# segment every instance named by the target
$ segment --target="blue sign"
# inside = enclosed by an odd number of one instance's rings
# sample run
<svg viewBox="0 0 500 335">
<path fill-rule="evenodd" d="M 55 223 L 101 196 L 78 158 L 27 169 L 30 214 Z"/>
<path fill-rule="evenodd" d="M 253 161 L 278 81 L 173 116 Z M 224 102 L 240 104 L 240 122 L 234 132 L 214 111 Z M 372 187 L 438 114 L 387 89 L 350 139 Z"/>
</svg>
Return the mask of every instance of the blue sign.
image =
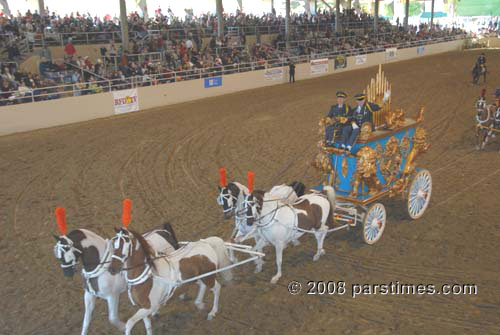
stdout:
<svg viewBox="0 0 500 335">
<path fill-rule="evenodd" d="M 205 78 L 204 83 L 204 87 L 206 88 L 217 87 L 222 86 L 222 77 L 221 76 L 217 77 Z"/>
</svg>

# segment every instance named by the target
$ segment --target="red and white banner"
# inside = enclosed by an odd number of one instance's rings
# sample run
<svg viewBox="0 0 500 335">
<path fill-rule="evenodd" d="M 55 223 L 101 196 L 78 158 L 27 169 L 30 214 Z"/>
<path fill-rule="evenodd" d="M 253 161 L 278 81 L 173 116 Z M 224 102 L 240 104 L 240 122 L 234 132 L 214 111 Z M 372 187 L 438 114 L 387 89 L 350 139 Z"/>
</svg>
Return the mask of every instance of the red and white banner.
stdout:
<svg viewBox="0 0 500 335">
<path fill-rule="evenodd" d="M 264 74 L 265 80 L 282 80 L 284 75 L 284 72 L 282 68 L 273 68 L 271 69 L 266 69 L 265 73 Z"/>
<path fill-rule="evenodd" d="M 324 74 L 328 73 L 329 64 L 328 63 L 328 58 L 324 58 L 326 59 L 322 59 L 312 60 L 310 61 L 311 75 L 320 74 Z"/>
<path fill-rule="evenodd" d="M 139 102 L 138 93 L 137 89 L 127 89 L 129 90 L 113 91 L 113 102 L 115 114 L 120 114 L 132 112 L 139 110 Z"/>
</svg>

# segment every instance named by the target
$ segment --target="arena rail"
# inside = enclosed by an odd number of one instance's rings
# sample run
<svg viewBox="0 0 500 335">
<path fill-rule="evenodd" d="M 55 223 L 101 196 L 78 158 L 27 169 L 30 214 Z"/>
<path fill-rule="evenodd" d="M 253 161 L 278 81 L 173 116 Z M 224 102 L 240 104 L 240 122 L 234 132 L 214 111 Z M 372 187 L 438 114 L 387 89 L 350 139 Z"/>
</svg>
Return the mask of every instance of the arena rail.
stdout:
<svg viewBox="0 0 500 335">
<path fill-rule="evenodd" d="M 178 103 L 279 84 L 287 82 L 288 72 L 288 59 L 278 59 L 266 64 L 253 63 L 199 70 L 188 73 L 173 72 L 156 75 L 149 78 L 140 77 L 91 82 L 87 88 L 76 84 L 63 85 L 30 92 L 22 97 L 16 96 L 0 100 L 0 122 L 0 135 L 8 134 L 96 119 L 123 113 L 116 108 L 116 94 L 131 94 L 135 99 L 127 99 L 123 101 L 136 101 L 133 111 L 150 109 Z M 296 64 L 296 79 L 301 80 L 374 66 L 389 62 L 399 61 L 456 50 L 462 50 L 463 40 L 437 39 L 423 48 L 418 46 L 422 41 L 400 45 L 396 57 L 388 59 L 385 51 L 366 54 L 366 49 L 354 52 L 346 58 L 345 66 L 337 67 L 335 56 L 346 52 L 329 53 L 321 56 L 330 58 L 327 63 L 320 63 L 321 71 L 313 71 L 318 64 L 311 62 L 314 58 L 306 56 L 292 58 Z M 35 103 L 11 104 L 18 99 L 29 101 L 40 101 Z M 133 88 L 132 92 L 121 90 Z M 53 100 L 61 96 L 68 98 Z M 206 80 L 214 77 L 218 79 Z"/>
</svg>

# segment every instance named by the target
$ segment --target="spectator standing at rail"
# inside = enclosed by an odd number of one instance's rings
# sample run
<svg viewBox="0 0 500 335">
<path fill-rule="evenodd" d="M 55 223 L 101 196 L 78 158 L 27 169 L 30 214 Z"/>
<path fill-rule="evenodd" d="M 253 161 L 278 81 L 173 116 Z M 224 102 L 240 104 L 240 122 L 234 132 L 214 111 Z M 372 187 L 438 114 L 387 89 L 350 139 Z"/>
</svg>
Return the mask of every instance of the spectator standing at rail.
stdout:
<svg viewBox="0 0 500 335">
<path fill-rule="evenodd" d="M 289 60 L 289 83 L 295 83 L 295 63 L 294 65 L 293 61 Z"/>
<path fill-rule="evenodd" d="M 73 39 L 69 38 L 68 43 L 65 45 L 64 50 L 66 54 L 69 58 L 71 60 L 72 60 L 74 55 L 76 54 L 76 50 L 73 44 L 72 45 L 72 40 Z"/>
</svg>

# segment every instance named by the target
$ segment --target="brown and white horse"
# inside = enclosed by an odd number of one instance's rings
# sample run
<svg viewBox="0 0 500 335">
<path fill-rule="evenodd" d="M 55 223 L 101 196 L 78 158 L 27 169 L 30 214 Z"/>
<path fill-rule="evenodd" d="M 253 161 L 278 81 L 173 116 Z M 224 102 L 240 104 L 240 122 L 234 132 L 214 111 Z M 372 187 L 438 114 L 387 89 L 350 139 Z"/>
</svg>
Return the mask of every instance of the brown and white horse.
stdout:
<svg viewBox="0 0 500 335">
<path fill-rule="evenodd" d="M 208 315 L 209 321 L 215 316 L 218 310 L 218 303 L 221 286 L 217 280 L 215 271 L 231 264 L 227 249 L 223 240 L 217 237 L 212 237 L 196 242 L 191 242 L 167 256 L 159 255 L 155 249 L 150 244 L 148 238 L 126 228 L 116 229 L 117 235 L 112 239 L 114 248 L 111 265 L 109 269 L 110 273 L 115 274 L 124 271 L 129 290 L 129 297 L 133 304 L 137 305 L 140 309 L 126 322 L 125 334 L 130 335 L 135 324 L 142 319 L 146 326 L 147 334 L 152 335 L 152 330 L 150 316 L 157 313 L 160 307 L 166 303 L 172 296 L 177 287 L 182 286 L 187 279 L 203 276 L 195 281 L 199 286 L 199 291 L 194 303 L 200 309 L 204 308 L 203 300 L 207 286 L 214 292 L 214 301 L 212 309 Z M 232 279 L 231 270 L 222 271 L 223 278 L 228 281 Z M 203 277 L 204 273 L 209 275 Z"/>
<path fill-rule="evenodd" d="M 497 129 L 500 124 L 500 107 L 494 104 L 490 105 L 487 105 L 483 97 L 476 102 L 476 133 L 477 143 L 476 148 L 479 150 L 483 150 L 490 137 L 495 137 L 495 129 Z"/>
<path fill-rule="evenodd" d="M 64 276 L 73 277 L 77 270 L 78 262 L 82 261 L 82 276 L 84 280 L 85 290 L 84 297 L 85 311 L 81 335 L 87 335 L 92 315 L 98 297 L 107 301 L 109 321 L 121 330 L 125 330 L 125 325 L 119 318 L 118 308 L 120 296 L 127 288 L 125 277 L 121 274 L 115 275 L 110 274 L 108 270 L 111 261 L 112 251 L 111 241 L 105 239 L 87 229 L 77 229 L 67 233 L 66 213 L 64 208 L 56 208 L 57 223 L 62 234 L 59 236 L 53 235 L 57 242 L 54 248 L 55 257 L 60 261 Z M 177 241 L 171 225 L 167 223 L 146 233 L 155 243 L 158 248 L 171 251 L 178 248 Z"/>
<path fill-rule="evenodd" d="M 313 233 L 317 241 L 317 251 L 313 258 L 315 262 L 324 254 L 323 243 L 329 228 L 333 223 L 333 218 L 335 206 L 335 190 L 330 186 L 324 186 L 323 191 L 303 195 L 293 204 L 287 204 L 271 199 L 262 191 L 255 191 L 246 197 L 243 206 L 246 210 L 247 216 L 247 225 L 250 231 L 238 231 L 235 242 L 242 242 L 255 233 L 259 235 L 255 249 L 260 252 L 268 244 L 274 245 L 276 253 L 277 274 L 272 278 L 271 283 L 276 283 L 282 275 L 281 267 L 283 251 L 289 242 L 295 241 L 307 232 Z"/>
</svg>

